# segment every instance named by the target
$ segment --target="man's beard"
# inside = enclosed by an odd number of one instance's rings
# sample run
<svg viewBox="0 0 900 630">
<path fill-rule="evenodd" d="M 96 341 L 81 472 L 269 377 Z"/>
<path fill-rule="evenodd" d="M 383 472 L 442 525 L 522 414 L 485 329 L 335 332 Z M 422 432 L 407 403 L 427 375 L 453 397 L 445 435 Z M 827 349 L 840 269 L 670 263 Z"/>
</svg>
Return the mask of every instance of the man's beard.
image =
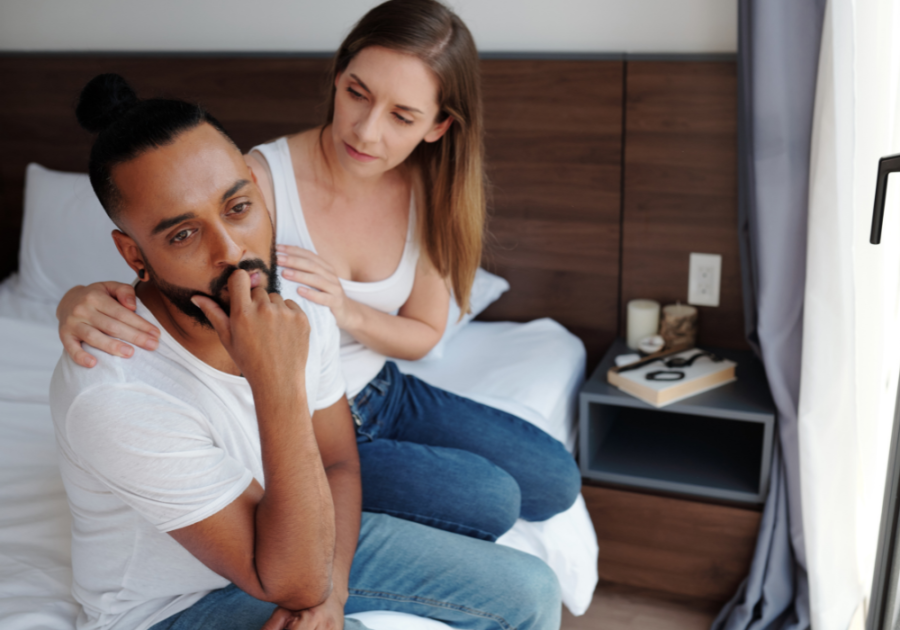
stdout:
<svg viewBox="0 0 900 630">
<path fill-rule="evenodd" d="M 233 272 L 240 268 L 246 271 L 260 270 L 267 278 L 266 293 L 278 293 L 280 289 L 275 246 L 275 240 L 273 239 L 270 254 L 270 261 L 268 266 L 260 259 L 251 259 L 242 261 L 236 266 L 230 266 L 223 271 L 221 275 L 211 282 L 208 293 L 171 284 L 161 279 L 153 270 L 144 255 L 144 261 L 153 278 L 153 282 L 159 291 L 177 308 L 183 313 L 198 322 L 201 326 L 212 329 L 212 324 L 200 308 L 193 304 L 191 298 L 198 295 L 208 297 L 218 304 L 226 314 L 230 314 L 230 303 L 223 299 L 222 293 L 227 287 L 229 279 Z"/>
</svg>

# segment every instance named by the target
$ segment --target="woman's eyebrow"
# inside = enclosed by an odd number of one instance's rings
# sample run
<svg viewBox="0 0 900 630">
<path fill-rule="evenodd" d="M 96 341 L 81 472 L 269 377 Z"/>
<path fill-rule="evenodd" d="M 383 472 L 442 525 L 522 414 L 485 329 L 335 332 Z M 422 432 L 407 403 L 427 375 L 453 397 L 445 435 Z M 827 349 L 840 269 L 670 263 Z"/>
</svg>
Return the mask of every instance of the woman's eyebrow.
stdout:
<svg viewBox="0 0 900 630">
<path fill-rule="evenodd" d="M 350 77 L 352 77 L 364 90 L 370 94 L 372 93 L 365 83 L 356 75 L 350 72 Z M 415 113 L 424 114 L 421 110 L 408 106 L 397 104 L 395 107 L 402 110 Z"/>
<path fill-rule="evenodd" d="M 363 81 L 356 75 L 350 72 L 350 76 L 367 92 L 371 94 L 371 91 Z"/>
</svg>

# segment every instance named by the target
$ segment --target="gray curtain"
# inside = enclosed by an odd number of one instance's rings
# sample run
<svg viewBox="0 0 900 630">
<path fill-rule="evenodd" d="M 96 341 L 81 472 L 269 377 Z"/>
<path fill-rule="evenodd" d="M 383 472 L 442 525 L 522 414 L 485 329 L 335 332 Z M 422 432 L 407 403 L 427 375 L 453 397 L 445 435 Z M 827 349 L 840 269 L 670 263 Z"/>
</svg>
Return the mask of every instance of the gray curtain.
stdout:
<svg viewBox="0 0 900 630">
<path fill-rule="evenodd" d="M 778 438 L 772 464 L 770 492 L 766 503 L 750 574 L 713 624 L 713 630 L 805 630 L 810 627 L 809 596 L 801 512 L 797 431 L 805 275 L 810 144 L 820 41 L 826 0 L 739 0 L 738 108 L 738 145 L 739 219 L 745 315 L 747 337 L 764 364 L 773 397 L 778 410 Z"/>
</svg>

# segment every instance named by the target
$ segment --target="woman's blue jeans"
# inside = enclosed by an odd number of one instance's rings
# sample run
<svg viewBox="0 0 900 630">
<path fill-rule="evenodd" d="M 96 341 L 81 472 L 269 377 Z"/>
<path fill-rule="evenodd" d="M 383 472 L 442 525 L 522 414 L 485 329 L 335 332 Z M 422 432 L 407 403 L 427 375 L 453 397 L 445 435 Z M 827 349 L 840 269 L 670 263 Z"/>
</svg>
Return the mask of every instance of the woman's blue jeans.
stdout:
<svg viewBox="0 0 900 630">
<path fill-rule="evenodd" d="M 380 373 L 350 402 L 356 424 L 361 468 L 364 511 L 382 513 L 492 542 L 512 527 L 517 518 L 533 521 L 543 521 L 572 506 L 581 488 L 580 474 L 572 456 L 559 441 L 523 419 L 432 386 L 413 376 L 402 374 L 394 363 L 388 361 Z"/>
</svg>

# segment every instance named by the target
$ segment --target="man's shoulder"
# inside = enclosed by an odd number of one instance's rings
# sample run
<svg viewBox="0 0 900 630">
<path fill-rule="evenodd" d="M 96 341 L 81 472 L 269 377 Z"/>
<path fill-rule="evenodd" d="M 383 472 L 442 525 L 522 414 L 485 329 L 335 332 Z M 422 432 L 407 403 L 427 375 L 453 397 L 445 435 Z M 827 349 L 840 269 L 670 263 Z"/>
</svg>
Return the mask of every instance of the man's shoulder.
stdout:
<svg viewBox="0 0 900 630">
<path fill-rule="evenodd" d="M 116 404 L 113 399 L 134 390 L 136 385 L 154 380 L 151 374 L 171 372 L 173 365 L 161 365 L 170 363 L 157 351 L 148 351 L 136 347 L 132 357 L 128 358 L 113 356 L 85 345 L 86 350 L 96 358 L 96 364 L 91 368 L 86 368 L 75 363 L 68 354 L 63 353 L 55 368 L 50 386 L 50 401 L 52 414 L 57 425 L 64 418 L 76 400 L 80 398 L 96 400 L 100 403 Z M 146 393 L 150 388 L 143 386 L 139 388 Z"/>
<path fill-rule="evenodd" d="M 114 387 L 118 384 L 124 383 L 126 379 L 122 363 L 124 359 L 110 355 L 98 350 L 85 346 L 85 350 L 91 353 L 98 360 L 93 368 L 87 368 L 79 365 L 64 351 L 57 364 L 51 381 L 50 392 L 50 398 L 51 404 L 54 408 L 63 402 L 67 406 L 81 393 L 99 387 L 110 386 Z"/>
</svg>

